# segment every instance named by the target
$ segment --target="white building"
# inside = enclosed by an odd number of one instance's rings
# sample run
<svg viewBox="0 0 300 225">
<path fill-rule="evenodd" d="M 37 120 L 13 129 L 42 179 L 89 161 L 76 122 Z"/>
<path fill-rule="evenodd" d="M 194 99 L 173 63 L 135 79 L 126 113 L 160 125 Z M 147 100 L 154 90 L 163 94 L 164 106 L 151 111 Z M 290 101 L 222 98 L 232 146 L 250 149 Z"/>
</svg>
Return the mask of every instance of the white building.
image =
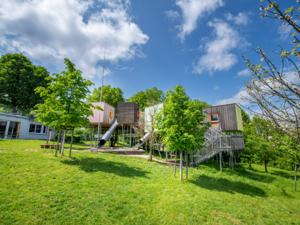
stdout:
<svg viewBox="0 0 300 225">
<path fill-rule="evenodd" d="M 36 122 L 32 120 L 27 116 L 18 115 L 11 113 L 1 113 L 0 111 L 0 139 L 43 139 L 47 140 L 48 131 L 49 133 L 48 127 L 44 126 L 42 123 Z M 52 139 L 54 136 L 54 130 L 53 128 L 51 135 Z"/>
</svg>

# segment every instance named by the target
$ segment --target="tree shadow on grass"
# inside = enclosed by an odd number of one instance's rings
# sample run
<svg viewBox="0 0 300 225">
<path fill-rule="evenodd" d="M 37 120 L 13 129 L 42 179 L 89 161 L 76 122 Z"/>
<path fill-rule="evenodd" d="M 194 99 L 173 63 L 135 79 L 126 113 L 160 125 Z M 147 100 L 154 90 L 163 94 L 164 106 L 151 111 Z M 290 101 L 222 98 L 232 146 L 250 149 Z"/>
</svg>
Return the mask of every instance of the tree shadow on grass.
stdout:
<svg viewBox="0 0 300 225">
<path fill-rule="evenodd" d="M 274 177 L 270 176 L 270 174 L 253 169 L 254 168 L 248 169 L 246 170 L 244 166 L 242 165 L 237 164 L 235 165 L 234 166 L 234 171 L 231 172 L 234 174 L 236 174 L 243 177 L 246 177 L 253 180 L 266 183 L 272 183 L 275 179 Z M 212 167 L 215 168 L 218 172 L 220 169 L 219 165 L 213 164 L 207 164 Z M 226 167 L 223 167 L 223 169 L 225 168 L 229 168 L 229 165 L 226 164 Z M 231 171 L 231 168 L 230 169 Z M 254 172 L 251 172 L 252 171 Z"/>
<path fill-rule="evenodd" d="M 242 182 L 238 181 L 231 181 L 227 179 L 223 178 L 218 178 L 210 177 L 205 175 L 201 175 L 195 179 L 190 182 L 196 185 L 209 190 L 215 190 L 221 192 L 225 192 L 233 194 L 238 193 L 246 195 L 253 196 L 267 197 L 266 192 L 260 188 L 257 187 L 252 185 L 246 184 Z"/>
<path fill-rule="evenodd" d="M 271 171 L 270 174 L 278 176 L 285 178 L 294 180 L 294 176 L 296 175 L 282 171 Z"/>
<path fill-rule="evenodd" d="M 62 160 L 61 163 L 74 166 L 77 166 L 82 170 L 86 172 L 98 172 L 100 171 L 108 173 L 113 173 L 120 176 L 127 177 L 144 177 L 148 179 L 147 174 L 151 172 L 141 170 L 140 168 L 135 167 L 131 167 L 124 163 L 111 161 L 107 161 L 103 159 L 99 158 L 88 157 L 85 157 L 81 158 L 74 158 Z"/>
</svg>

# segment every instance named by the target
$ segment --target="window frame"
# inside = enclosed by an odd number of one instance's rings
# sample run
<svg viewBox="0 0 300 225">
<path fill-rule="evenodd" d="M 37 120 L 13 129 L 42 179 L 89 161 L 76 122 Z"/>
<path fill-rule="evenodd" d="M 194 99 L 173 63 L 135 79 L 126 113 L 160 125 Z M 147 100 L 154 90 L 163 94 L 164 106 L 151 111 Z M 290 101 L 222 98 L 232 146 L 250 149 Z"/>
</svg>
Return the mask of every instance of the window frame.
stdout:
<svg viewBox="0 0 300 225">
<path fill-rule="evenodd" d="M 29 128 L 29 133 L 32 134 L 47 134 L 47 126 L 41 125 L 43 124 L 30 123 Z M 34 131 L 32 132 L 30 132 L 30 127 L 33 126 L 34 124 Z M 41 126 L 41 128 L 40 132 L 37 132 L 37 126 Z M 43 132 L 44 131 L 46 132 Z"/>
<path fill-rule="evenodd" d="M 214 123 L 219 123 L 220 118 L 219 117 L 219 113 L 210 113 L 209 116 L 209 122 Z M 212 114 L 213 115 L 216 114 L 218 118 L 218 120 L 216 121 L 212 121 L 211 119 Z"/>
</svg>

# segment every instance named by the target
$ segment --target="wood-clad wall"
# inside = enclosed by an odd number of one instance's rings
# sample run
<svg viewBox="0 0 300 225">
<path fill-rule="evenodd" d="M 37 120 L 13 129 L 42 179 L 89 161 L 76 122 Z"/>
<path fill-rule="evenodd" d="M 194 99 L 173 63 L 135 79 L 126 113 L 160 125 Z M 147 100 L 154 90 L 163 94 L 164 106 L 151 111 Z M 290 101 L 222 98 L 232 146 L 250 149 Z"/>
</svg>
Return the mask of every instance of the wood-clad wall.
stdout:
<svg viewBox="0 0 300 225">
<path fill-rule="evenodd" d="M 217 106 L 205 108 L 202 109 L 202 111 L 205 115 L 205 111 L 208 113 L 207 122 L 209 118 L 208 118 L 210 113 L 218 113 L 219 115 L 219 127 L 221 131 L 237 131 L 238 129 L 237 117 L 236 112 L 236 104 L 231 104 L 229 105 Z"/>
<path fill-rule="evenodd" d="M 135 102 L 125 102 L 121 103 L 118 103 L 118 108 L 117 119 L 118 123 L 126 123 L 128 124 L 133 123 L 137 123 L 138 121 L 137 113 L 139 110 L 139 108 Z"/>
</svg>

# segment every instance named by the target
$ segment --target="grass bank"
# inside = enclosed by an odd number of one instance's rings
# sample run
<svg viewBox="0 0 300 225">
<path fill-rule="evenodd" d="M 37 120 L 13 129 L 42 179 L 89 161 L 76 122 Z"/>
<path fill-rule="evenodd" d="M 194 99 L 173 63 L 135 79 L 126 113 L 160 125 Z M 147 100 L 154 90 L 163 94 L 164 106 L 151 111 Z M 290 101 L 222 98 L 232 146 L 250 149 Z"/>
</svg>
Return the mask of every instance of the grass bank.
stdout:
<svg viewBox="0 0 300 225">
<path fill-rule="evenodd" d="M 63 157 L 53 157 L 55 150 L 43 149 L 38 148 L 45 141 L 19 140 L 0 140 L 0 220 L 2 224 L 23 224 L 27 223 L 38 224 L 171 224 L 197 224 L 202 223 L 217 224 L 300 224 L 300 192 L 293 192 L 293 172 L 269 168 L 269 173 L 265 175 L 263 166 L 254 165 L 252 170 L 247 169 L 245 165 L 237 165 L 234 172 L 228 168 L 224 168 L 223 173 L 218 172 L 218 164 L 203 164 L 198 171 L 194 168 L 189 170 L 189 181 L 179 182 L 179 175 L 173 178 L 173 168 L 157 162 L 152 162 L 142 159 L 109 154 L 97 154 L 87 151 L 73 151 L 73 158 Z"/>
</svg>

